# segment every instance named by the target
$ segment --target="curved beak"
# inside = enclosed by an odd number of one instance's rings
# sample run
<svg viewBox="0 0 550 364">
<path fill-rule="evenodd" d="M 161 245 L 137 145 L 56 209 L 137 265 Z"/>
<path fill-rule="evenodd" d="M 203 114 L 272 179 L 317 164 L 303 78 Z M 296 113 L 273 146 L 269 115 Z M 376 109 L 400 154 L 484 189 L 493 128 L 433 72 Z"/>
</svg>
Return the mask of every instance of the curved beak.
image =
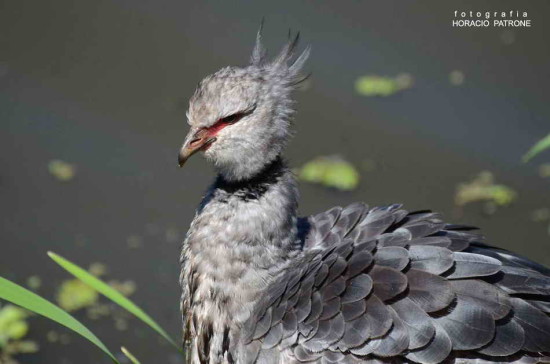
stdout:
<svg viewBox="0 0 550 364">
<path fill-rule="evenodd" d="M 203 129 L 199 129 L 198 131 L 191 130 L 187 136 L 185 141 L 179 153 L 178 157 L 178 161 L 179 167 L 183 167 L 188 158 L 197 152 L 205 149 L 212 143 L 217 139 L 210 136 L 207 130 Z"/>
</svg>

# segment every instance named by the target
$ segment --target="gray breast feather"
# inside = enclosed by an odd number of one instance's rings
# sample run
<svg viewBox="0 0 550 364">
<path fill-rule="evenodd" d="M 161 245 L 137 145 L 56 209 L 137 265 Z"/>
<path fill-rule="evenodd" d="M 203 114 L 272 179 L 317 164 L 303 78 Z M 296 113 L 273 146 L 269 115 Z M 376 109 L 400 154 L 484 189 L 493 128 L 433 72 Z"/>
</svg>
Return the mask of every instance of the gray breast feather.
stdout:
<svg viewBox="0 0 550 364">
<path fill-rule="evenodd" d="M 547 269 L 528 260 L 482 243 L 482 238 L 469 227 L 445 224 L 437 213 L 426 212 L 408 213 L 397 205 L 369 209 L 365 204 L 354 204 L 344 208 L 337 207 L 309 218 L 301 224 L 309 229 L 303 233 L 304 254 L 267 291 L 244 326 L 242 334 L 243 352 L 240 357 L 255 358 L 266 357 L 266 351 L 276 349 L 286 363 L 372 363 L 401 362 L 438 363 L 448 360 L 452 362 L 542 362 L 550 350 L 550 275 Z"/>
</svg>

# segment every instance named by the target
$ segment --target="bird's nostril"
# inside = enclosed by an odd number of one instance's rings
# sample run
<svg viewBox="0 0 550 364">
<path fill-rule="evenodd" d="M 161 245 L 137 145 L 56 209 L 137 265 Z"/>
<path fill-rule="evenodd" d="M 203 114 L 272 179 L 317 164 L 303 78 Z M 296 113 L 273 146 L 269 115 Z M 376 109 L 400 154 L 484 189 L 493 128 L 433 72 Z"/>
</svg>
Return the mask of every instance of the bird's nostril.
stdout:
<svg viewBox="0 0 550 364">
<path fill-rule="evenodd" d="M 189 143 L 190 148 L 191 147 L 194 147 L 202 141 L 202 138 L 197 138 L 193 140 Z"/>
</svg>

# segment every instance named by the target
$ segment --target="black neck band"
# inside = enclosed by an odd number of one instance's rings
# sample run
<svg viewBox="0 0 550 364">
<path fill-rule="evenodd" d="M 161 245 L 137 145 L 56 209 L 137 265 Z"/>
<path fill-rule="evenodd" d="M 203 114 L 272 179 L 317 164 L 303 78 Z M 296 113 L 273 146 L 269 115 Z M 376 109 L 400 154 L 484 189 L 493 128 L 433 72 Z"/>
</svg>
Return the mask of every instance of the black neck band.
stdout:
<svg viewBox="0 0 550 364">
<path fill-rule="evenodd" d="M 215 184 L 215 188 L 226 192 L 232 195 L 236 195 L 240 197 L 244 200 L 259 199 L 269 188 L 269 187 L 278 182 L 279 179 L 283 174 L 286 169 L 285 165 L 281 157 L 279 156 L 274 161 L 267 165 L 257 174 L 251 178 L 239 181 L 228 181 L 220 175 L 218 177 Z"/>
</svg>

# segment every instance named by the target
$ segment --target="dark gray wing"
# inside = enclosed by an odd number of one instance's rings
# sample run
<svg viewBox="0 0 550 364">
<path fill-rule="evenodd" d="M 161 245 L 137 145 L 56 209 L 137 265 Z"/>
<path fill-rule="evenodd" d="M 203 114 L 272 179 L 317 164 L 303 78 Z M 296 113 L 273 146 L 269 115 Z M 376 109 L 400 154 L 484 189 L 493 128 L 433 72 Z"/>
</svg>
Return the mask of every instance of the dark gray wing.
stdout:
<svg viewBox="0 0 550 364">
<path fill-rule="evenodd" d="M 290 267 L 285 275 L 270 287 L 243 329 L 243 363 L 252 363 L 258 357 L 280 357 L 283 362 L 293 363 L 312 362 L 316 363 L 415 362 L 421 363 L 502 361 L 535 362 L 550 351 L 550 276 L 546 268 L 507 252 L 480 243 L 481 238 L 468 227 L 444 224 L 438 215 L 427 211 L 409 214 L 398 205 L 368 209 L 364 204 L 354 204 L 344 208 L 335 208 L 301 222 L 304 241 L 304 255 Z"/>
</svg>

